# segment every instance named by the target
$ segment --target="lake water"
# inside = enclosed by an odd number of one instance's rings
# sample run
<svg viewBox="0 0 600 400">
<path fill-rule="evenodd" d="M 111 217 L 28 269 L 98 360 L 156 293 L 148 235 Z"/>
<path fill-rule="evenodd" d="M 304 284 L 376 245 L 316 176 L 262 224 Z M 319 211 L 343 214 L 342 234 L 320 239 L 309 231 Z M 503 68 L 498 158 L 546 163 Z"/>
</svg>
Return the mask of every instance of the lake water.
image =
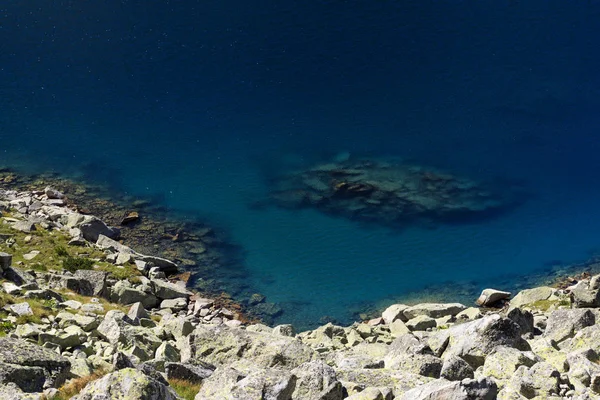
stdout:
<svg viewBox="0 0 600 400">
<path fill-rule="evenodd" d="M 61 2 L 8 0 L 0 4 L 0 163 L 32 172 L 54 171 L 102 183 L 136 196 L 149 196 L 190 218 L 207 218 L 243 248 L 249 285 L 285 309 L 278 322 L 291 322 L 299 326 L 313 326 L 326 316 L 348 324 L 354 311 L 368 304 L 382 304 L 432 285 L 509 286 L 557 259 L 565 263 L 583 260 L 600 247 L 600 73 L 600 2 L 527 1 L 377 2 L 219 1 L 169 1 L 152 4 L 143 1 Z M 313 210 L 257 209 L 249 206 L 266 195 L 265 179 L 284 166 L 332 158 L 343 152 L 366 157 L 400 157 L 411 163 L 438 167 L 468 177 L 518 182 L 524 190 L 523 204 L 496 218 L 431 226 L 409 225 L 400 230 L 365 226 Z"/>
</svg>

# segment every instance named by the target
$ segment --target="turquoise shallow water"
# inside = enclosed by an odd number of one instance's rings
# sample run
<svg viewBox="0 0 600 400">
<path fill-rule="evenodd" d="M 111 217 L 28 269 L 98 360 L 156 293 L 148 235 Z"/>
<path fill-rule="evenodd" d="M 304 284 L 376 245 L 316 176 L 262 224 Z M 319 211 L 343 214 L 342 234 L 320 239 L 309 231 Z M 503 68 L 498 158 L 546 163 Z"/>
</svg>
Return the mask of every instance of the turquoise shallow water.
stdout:
<svg viewBox="0 0 600 400">
<path fill-rule="evenodd" d="M 2 69 L 0 132 L 2 163 L 32 171 L 51 170 L 114 186 L 115 190 L 150 197 L 191 218 L 207 218 L 243 247 L 248 284 L 285 309 L 278 321 L 312 326 L 325 316 L 348 323 L 354 310 L 436 284 L 464 283 L 475 289 L 497 284 L 512 285 L 556 259 L 566 263 L 582 260 L 600 247 L 598 129 L 600 125 L 597 42 L 600 7 L 596 1 L 574 6 L 558 2 L 498 3 L 493 4 L 418 2 L 389 6 L 359 2 L 352 8 L 326 3 L 311 7 L 293 2 L 266 3 L 257 8 L 231 1 L 201 8 L 199 2 L 146 6 L 141 14 L 138 2 L 115 2 L 114 7 L 96 9 L 89 5 L 65 4 L 60 9 L 36 1 L 26 5 L 11 1 L 0 7 Z M 399 231 L 362 225 L 309 210 L 255 209 L 248 205 L 266 195 L 265 178 L 285 165 L 330 158 L 341 152 L 372 157 L 392 156 L 481 179 L 501 178 L 524 188 L 523 204 L 493 219 L 432 226 L 410 225 Z"/>
</svg>

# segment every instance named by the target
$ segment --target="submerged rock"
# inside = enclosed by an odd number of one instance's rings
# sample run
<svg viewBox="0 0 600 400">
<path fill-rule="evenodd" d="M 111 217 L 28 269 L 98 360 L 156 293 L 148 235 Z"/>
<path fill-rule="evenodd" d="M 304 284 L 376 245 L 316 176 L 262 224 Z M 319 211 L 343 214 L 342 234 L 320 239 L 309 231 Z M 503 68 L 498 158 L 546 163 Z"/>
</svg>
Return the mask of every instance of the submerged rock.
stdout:
<svg viewBox="0 0 600 400">
<path fill-rule="evenodd" d="M 311 207 L 327 213 L 384 225 L 394 225 L 413 218 L 428 218 L 436 220 L 444 220 L 502 210 L 514 202 L 506 194 L 511 191 L 505 188 L 494 193 L 482 184 L 433 169 L 391 163 L 374 159 L 355 159 L 349 158 L 330 163 L 318 164 L 308 168 L 281 176 L 275 180 L 271 194 L 271 200 L 277 205 L 288 208 Z"/>
</svg>

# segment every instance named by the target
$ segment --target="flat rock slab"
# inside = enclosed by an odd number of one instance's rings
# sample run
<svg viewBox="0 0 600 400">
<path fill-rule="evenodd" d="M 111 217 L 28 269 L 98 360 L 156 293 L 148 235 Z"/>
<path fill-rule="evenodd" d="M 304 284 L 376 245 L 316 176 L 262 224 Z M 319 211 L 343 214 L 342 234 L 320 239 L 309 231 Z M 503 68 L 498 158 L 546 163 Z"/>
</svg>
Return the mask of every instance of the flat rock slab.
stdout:
<svg viewBox="0 0 600 400">
<path fill-rule="evenodd" d="M 45 377 L 45 386 L 60 386 L 66 379 L 70 366 L 70 362 L 65 358 L 53 351 L 20 339 L 16 339 L 4 337 L 0 339 L 0 363 L 10 364 L 27 367 L 39 367 L 43 369 Z"/>
<path fill-rule="evenodd" d="M 458 303 L 426 303 L 415 305 L 403 310 L 403 314 L 409 319 L 411 319 L 421 315 L 427 316 L 431 318 L 440 318 L 445 316 L 452 315 L 453 316 L 466 309 L 467 307 L 462 304 Z"/>
</svg>

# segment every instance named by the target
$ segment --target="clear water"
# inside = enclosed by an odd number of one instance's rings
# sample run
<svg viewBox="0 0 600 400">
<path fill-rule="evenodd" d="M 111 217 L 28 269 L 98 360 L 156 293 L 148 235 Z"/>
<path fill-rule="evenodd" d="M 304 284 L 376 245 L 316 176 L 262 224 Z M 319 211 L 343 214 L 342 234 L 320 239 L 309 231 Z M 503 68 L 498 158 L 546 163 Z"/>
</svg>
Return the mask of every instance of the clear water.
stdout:
<svg viewBox="0 0 600 400">
<path fill-rule="evenodd" d="M 218 2 L 182 1 L 151 4 L 142 1 L 54 2 L 34 0 L 3 2 L 0 6 L 0 163 L 32 171 L 52 171 L 80 175 L 136 195 L 150 195 L 191 217 L 204 216 L 229 233 L 245 250 L 249 284 L 286 310 L 279 321 L 309 327 L 325 315 L 348 323 L 352 310 L 434 284 L 470 282 L 481 288 L 511 278 L 513 282 L 557 259 L 566 263 L 581 260 L 599 248 L 600 214 L 599 134 L 600 122 L 600 1 L 574 3 L 558 1 L 445 2 L 423 1 L 387 3 L 371 2 L 222 1 Z M 264 177 L 282 164 L 326 158 L 345 151 L 358 155 L 402 157 L 416 164 L 433 165 L 476 178 L 498 178 L 521 182 L 529 194 L 523 206 L 492 220 L 431 227 L 409 226 L 399 232 L 363 226 L 308 210 L 252 209 L 249 204 L 265 195 Z"/>
</svg>

